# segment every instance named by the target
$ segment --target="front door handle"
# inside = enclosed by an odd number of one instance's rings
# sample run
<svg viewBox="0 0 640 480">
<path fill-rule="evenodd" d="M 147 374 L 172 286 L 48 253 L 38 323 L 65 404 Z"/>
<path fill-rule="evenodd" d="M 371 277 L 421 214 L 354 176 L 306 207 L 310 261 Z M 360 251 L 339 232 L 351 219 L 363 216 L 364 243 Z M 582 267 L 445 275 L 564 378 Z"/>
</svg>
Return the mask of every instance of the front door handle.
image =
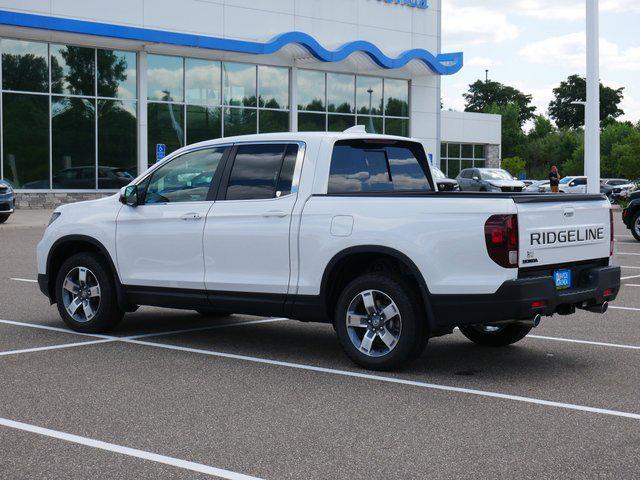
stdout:
<svg viewBox="0 0 640 480">
<path fill-rule="evenodd" d="M 189 213 L 188 213 L 181 216 L 181 219 L 185 221 L 197 221 L 201 220 L 202 216 L 199 213 L 193 212 Z"/>
<path fill-rule="evenodd" d="M 287 216 L 287 213 L 284 211 L 278 211 L 272 210 L 274 211 L 268 211 L 262 214 L 264 215 L 261 216 L 266 217 L 273 217 L 282 218 Z"/>
</svg>

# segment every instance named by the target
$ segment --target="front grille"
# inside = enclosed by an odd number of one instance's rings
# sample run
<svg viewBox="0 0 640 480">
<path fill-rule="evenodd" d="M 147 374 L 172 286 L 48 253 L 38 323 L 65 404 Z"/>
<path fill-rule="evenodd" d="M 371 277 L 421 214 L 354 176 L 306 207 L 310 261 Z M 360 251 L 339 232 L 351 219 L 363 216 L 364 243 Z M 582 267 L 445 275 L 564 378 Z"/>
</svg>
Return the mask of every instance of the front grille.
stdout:
<svg viewBox="0 0 640 480">
<path fill-rule="evenodd" d="M 501 188 L 502 192 L 510 193 L 508 192 L 522 192 L 523 188 L 521 187 L 503 187 Z"/>
<path fill-rule="evenodd" d="M 5 202 L 6 203 L 0 203 L 0 212 L 7 211 L 11 210 L 11 208 L 10 204 Z"/>
<path fill-rule="evenodd" d="M 446 183 L 441 183 L 443 184 L 438 184 L 438 187 L 439 191 L 453 191 L 454 189 L 454 184 Z"/>
</svg>

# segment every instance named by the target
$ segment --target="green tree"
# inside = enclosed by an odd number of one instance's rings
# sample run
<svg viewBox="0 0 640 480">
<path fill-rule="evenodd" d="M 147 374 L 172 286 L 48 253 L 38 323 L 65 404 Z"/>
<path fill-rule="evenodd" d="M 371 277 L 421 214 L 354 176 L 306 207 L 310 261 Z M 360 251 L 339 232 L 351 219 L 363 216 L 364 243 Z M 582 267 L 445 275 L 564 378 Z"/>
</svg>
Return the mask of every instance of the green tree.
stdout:
<svg viewBox="0 0 640 480">
<path fill-rule="evenodd" d="M 503 158 L 506 157 L 516 156 L 518 150 L 525 137 L 520 124 L 520 110 L 517 104 L 512 103 L 504 105 L 494 104 L 487 108 L 487 113 L 498 114 L 502 116 L 502 148 Z"/>
<path fill-rule="evenodd" d="M 580 102 L 586 100 L 586 82 L 585 78 L 578 75 L 572 75 L 565 81 L 561 82 L 560 86 L 553 90 L 554 98 L 549 105 L 549 114 L 556 124 L 561 129 L 568 128 L 577 129 L 584 125 L 585 113 L 583 105 L 574 105 L 573 102 Z M 614 89 L 600 84 L 601 109 L 600 114 L 601 121 L 606 124 L 625 113 L 618 107 L 624 96 L 624 88 Z"/>
<path fill-rule="evenodd" d="M 508 171 L 512 175 L 516 177 L 525 172 L 526 164 L 525 160 L 521 158 L 516 156 L 517 157 L 510 157 L 502 159 L 502 168 Z"/>
<path fill-rule="evenodd" d="M 533 96 L 525 94 L 513 87 L 507 86 L 499 82 L 491 81 L 486 82 L 479 80 L 469 86 L 469 91 L 463 95 L 466 103 L 465 111 L 471 112 L 488 113 L 495 106 L 503 106 L 514 105 L 519 109 L 518 122 L 520 127 L 526 122 L 533 118 L 536 107 L 531 104 Z"/>
<path fill-rule="evenodd" d="M 640 131 L 636 130 L 634 133 L 625 139 L 624 143 L 618 143 L 612 148 L 611 155 L 613 160 L 617 165 L 617 173 L 623 177 L 633 179 L 640 178 Z"/>
</svg>

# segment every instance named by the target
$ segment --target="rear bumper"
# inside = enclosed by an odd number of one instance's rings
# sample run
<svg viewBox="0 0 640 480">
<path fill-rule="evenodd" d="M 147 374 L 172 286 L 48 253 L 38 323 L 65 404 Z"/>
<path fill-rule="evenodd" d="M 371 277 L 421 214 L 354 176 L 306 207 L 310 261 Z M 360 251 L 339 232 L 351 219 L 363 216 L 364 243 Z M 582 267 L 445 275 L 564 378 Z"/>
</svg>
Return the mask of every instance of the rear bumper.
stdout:
<svg viewBox="0 0 640 480">
<path fill-rule="evenodd" d="M 430 298 L 438 326 L 445 327 L 497 322 L 511 320 L 528 320 L 538 314 L 550 316 L 567 307 L 582 307 L 602 304 L 603 302 L 615 300 L 619 291 L 621 272 L 620 267 L 606 266 L 586 269 L 582 271 L 578 284 L 569 290 L 563 291 L 556 289 L 553 276 L 547 275 L 518 279 L 505 282 L 495 294 L 487 295 L 435 295 Z M 543 302 L 544 306 L 535 308 L 531 306 L 535 302 Z"/>
</svg>

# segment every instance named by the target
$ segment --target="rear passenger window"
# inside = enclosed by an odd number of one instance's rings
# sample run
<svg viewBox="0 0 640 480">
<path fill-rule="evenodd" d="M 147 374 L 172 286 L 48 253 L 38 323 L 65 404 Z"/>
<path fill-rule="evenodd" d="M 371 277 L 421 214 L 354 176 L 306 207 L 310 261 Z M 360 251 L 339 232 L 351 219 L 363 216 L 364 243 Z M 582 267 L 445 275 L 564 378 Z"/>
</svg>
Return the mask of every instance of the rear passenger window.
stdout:
<svg viewBox="0 0 640 480">
<path fill-rule="evenodd" d="M 225 200 L 232 200 L 268 199 L 286 195 L 291 193 L 294 169 L 297 156 L 298 146 L 294 144 L 256 144 L 238 146 L 228 183 Z"/>
<path fill-rule="evenodd" d="M 426 159 L 421 147 L 417 144 L 411 144 L 407 142 L 396 142 L 392 144 L 367 143 L 366 141 L 342 141 L 336 143 L 332 156 L 329 183 L 328 193 L 387 192 L 421 192 L 433 190 L 425 171 Z"/>
</svg>

